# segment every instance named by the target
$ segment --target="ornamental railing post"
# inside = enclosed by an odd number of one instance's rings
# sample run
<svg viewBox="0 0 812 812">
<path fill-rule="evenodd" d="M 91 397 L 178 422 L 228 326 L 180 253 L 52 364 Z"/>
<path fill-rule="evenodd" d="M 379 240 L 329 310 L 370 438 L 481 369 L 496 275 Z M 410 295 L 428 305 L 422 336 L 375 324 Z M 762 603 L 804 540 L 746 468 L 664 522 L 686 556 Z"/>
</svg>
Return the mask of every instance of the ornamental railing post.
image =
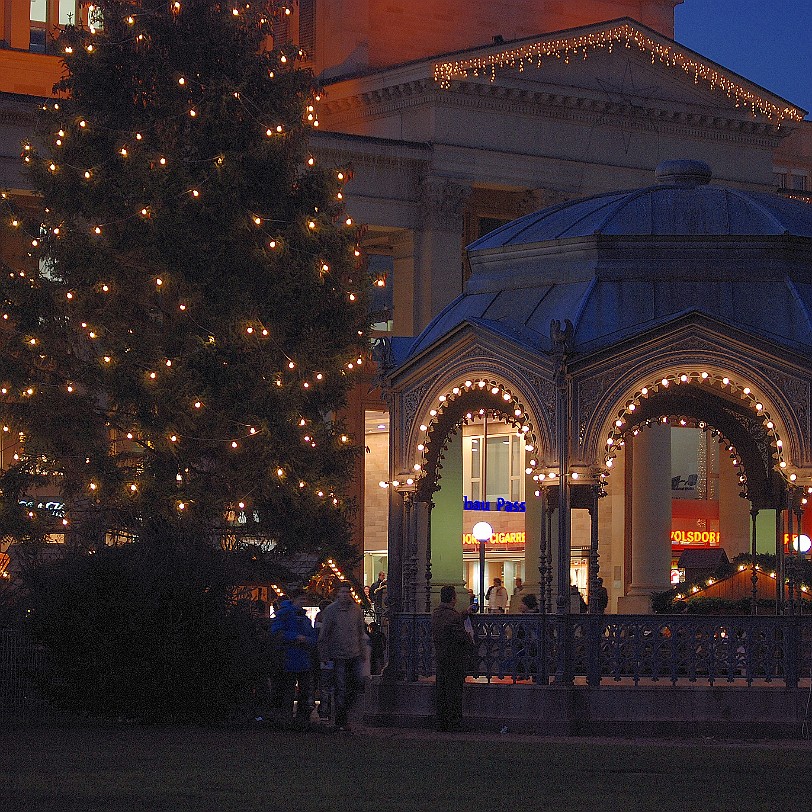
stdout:
<svg viewBox="0 0 812 812">
<path fill-rule="evenodd" d="M 784 660 L 785 682 L 787 688 L 797 688 L 799 683 L 801 646 L 800 645 L 800 618 L 793 617 L 784 619 L 783 650 Z"/>
</svg>

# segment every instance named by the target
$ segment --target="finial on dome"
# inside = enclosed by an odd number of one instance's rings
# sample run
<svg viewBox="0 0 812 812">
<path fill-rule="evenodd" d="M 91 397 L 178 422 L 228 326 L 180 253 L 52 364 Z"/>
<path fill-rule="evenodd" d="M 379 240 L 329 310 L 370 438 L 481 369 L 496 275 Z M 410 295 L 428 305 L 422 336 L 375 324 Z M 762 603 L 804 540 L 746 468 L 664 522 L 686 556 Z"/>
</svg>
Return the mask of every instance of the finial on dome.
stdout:
<svg viewBox="0 0 812 812">
<path fill-rule="evenodd" d="M 655 171 L 657 183 L 665 185 L 673 185 L 693 187 L 694 186 L 708 184 L 713 176 L 711 168 L 705 161 L 689 159 L 671 159 L 660 162 Z"/>
</svg>

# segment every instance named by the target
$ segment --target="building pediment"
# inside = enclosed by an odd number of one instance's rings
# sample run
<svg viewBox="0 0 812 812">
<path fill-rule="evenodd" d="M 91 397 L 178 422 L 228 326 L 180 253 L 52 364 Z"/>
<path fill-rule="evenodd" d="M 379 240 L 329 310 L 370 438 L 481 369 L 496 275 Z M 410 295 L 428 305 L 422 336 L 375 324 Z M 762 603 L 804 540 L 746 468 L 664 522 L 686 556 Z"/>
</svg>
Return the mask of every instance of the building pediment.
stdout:
<svg viewBox="0 0 812 812">
<path fill-rule="evenodd" d="M 805 112 L 788 101 L 637 22 L 627 18 L 535 37 L 481 47 L 425 59 L 329 84 L 322 117 L 329 128 L 332 121 L 346 124 L 348 116 L 385 116 L 389 110 L 417 105 L 475 105 L 527 112 L 560 109 L 575 115 L 617 116 L 666 124 L 709 128 L 732 127 L 752 132 L 767 132 L 780 125 L 802 119 Z"/>
</svg>

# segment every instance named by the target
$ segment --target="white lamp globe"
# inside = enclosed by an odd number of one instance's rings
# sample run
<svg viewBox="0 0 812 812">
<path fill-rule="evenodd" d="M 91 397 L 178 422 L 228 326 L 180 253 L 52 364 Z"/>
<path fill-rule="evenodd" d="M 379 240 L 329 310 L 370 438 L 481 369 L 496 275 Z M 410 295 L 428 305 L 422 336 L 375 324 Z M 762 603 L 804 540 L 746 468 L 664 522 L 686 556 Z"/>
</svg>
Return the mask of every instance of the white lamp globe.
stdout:
<svg viewBox="0 0 812 812">
<path fill-rule="evenodd" d="M 491 525 L 487 522 L 482 521 L 476 523 L 473 528 L 472 531 L 473 536 L 480 542 L 485 542 L 491 539 L 493 532 Z"/>
<path fill-rule="evenodd" d="M 793 537 L 792 545 L 794 550 L 803 554 L 806 554 L 812 547 L 812 541 L 808 535 L 802 534 Z"/>
</svg>

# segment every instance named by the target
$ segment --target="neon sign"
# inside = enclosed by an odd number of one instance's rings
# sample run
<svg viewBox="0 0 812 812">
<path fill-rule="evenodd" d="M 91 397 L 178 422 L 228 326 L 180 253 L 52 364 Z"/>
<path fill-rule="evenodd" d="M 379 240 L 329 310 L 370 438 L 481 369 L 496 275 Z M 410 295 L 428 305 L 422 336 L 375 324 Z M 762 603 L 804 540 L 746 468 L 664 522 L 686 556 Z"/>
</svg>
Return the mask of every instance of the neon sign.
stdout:
<svg viewBox="0 0 812 812">
<path fill-rule="evenodd" d="M 495 510 L 507 512 L 526 512 L 526 502 L 522 501 L 511 501 L 500 497 L 495 500 Z M 492 501 L 469 500 L 467 496 L 463 496 L 463 510 L 478 511 L 492 511 Z"/>
</svg>

